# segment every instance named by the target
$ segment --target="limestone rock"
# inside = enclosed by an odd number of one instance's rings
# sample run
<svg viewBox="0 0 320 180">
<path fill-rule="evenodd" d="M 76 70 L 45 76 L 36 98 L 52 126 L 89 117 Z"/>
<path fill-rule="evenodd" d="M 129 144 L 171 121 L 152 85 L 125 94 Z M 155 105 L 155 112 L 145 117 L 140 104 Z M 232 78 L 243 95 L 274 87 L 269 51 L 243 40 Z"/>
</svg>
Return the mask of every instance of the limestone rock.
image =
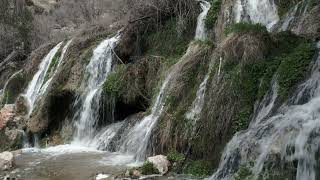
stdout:
<svg viewBox="0 0 320 180">
<path fill-rule="evenodd" d="M 168 171 L 170 165 L 170 163 L 166 156 L 162 155 L 158 155 L 156 156 L 150 157 L 146 160 L 148 161 L 154 164 L 154 165 L 162 175 L 168 172 Z"/>
<path fill-rule="evenodd" d="M 14 166 L 14 157 L 13 153 L 9 152 L 4 152 L 0 154 L 0 170 L 4 171 L 12 169 Z"/>
<path fill-rule="evenodd" d="M 12 105 L 5 105 L 0 111 L 0 130 L 2 130 L 5 126 L 9 120 L 13 119 L 14 115 L 15 115 L 14 112 L 14 106 Z"/>
<path fill-rule="evenodd" d="M 25 97 L 20 95 L 17 99 L 15 103 L 15 111 L 17 115 L 26 115 L 28 114 L 29 104 L 26 98 Z"/>
</svg>

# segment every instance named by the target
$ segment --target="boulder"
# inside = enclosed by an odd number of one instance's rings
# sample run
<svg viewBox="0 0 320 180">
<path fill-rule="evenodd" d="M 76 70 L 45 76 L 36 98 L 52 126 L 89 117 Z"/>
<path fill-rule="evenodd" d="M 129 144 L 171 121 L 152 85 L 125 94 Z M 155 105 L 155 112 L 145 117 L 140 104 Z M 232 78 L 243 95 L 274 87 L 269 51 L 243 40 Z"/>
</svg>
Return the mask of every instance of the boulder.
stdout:
<svg viewBox="0 0 320 180">
<path fill-rule="evenodd" d="M 2 152 L 4 153 L 0 153 L 0 170 L 5 171 L 9 170 L 13 168 L 15 164 L 14 163 L 14 157 L 13 153 L 9 152 Z"/>
<path fill-rule="evenodd" d="M 5 105 L 0 111 L 0 130 L 4 128 L 9 120 L 13 119 L 14 115 L 15 115 L 14 112 L 14 105 Z"/>
<path fill-rule="evenodd" d="M 150 157 L 146 160 L 154 164 L 154 167 L 156 167 L 160 173 L 161 175 L 162 173 L 162 175 L 167 173 L 169 169 L 170 163 L 166 156 L 162 155 L 158 155 L 156 156 Z"/>
<path fill-rule="evenodd" d="M 29 105 L 28 101 L 25 96 L 20 95 L 17 99 L 15 103 L 15 111 L 17 115 L 19 115 L 23 116 L 28 114 Z"/>
</svg>

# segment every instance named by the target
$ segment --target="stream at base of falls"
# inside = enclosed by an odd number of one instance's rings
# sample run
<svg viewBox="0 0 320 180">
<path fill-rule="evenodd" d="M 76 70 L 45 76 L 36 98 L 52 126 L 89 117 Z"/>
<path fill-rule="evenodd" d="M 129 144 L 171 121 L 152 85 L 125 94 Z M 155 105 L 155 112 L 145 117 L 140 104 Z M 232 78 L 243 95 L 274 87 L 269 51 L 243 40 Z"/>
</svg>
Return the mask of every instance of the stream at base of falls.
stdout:
<svg viewBox="0 0 320 180">
<path fill-rule="evenodd" d="M 80 180 L 99 179 L 97 175 L 104 176 L 112 176 L 122 174 L 126 172 L 126 170 L 135 167 L 140 164 L 134 163 L 134 156 L 125 154 L 100 151 L 90 148 L 82 147 L 71 145 L 61 145 L 59 146 L 49 147 L 45 149 L 29 148 L 24 149 L 17 153 L 16 160 L 15 159 L 16 168 L 9 172 L 4 172 L 0 171 L 0 178 L 1 180 L 8 175 L 12 178 L 27 180 Z M 158 180 L 175 179 L 180 180 L 193 179 L 183 175 L 178 176 L 167 176 L 157 177 Z"/>
</svg>

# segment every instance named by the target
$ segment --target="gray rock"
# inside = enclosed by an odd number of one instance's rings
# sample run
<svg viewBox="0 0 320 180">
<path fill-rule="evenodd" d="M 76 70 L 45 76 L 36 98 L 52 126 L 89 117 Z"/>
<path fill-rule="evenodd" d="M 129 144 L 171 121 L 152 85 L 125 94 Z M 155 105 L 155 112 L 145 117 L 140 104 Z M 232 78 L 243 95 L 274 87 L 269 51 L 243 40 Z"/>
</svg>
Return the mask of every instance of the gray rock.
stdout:
<svg viewBox="0 0 320 180">
<path fill-rule="evenodd" d="M 13 168 L 14 168 L 15 164 L 14 161 L 14 157 L 13 153 L 9 152 L 4 152 L 0 154 L 0 170 L 5 171 L 9 170 Z"/>
</svg>

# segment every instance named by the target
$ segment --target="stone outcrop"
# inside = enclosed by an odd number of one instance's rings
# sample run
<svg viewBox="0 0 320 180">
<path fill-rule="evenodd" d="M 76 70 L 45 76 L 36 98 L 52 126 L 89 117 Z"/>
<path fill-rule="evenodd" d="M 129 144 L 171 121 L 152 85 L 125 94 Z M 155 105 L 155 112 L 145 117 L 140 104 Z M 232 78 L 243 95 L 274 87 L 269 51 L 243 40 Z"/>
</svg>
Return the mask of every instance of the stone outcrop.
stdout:
<svg viewBox="0 0 320 180">
<path fill-rule="evenodd" d="M 23 132 L 22 129 L 24 129 L 25 125 L 25 118 L 20 116 L 16 116 L 14 105 L 5 105 L 0 111 L 0 151 L 11 150 L 18 149 L 22 147 Z"/>
<path fill-rule="evenodd" d="M 5 171 L 9 170 L 13 168 L 14 168 L 15 164 L 14 160 L 14 156 L 13 153 L 9 152 L 4 152 L 0 154 L 0 170 Z"/>
<path fill-rule="evenodd" d="M 148 156 L 147 161 L 151 162 L 158 170 L 161 175 L 162 173 L 162 175 L 167 173 L 169 169 L 170 165 L 170 163 L 167 158 L 166 156 L 162 155 L 156 155 L 158 156 L 149 157 Z"/>
</svg>

